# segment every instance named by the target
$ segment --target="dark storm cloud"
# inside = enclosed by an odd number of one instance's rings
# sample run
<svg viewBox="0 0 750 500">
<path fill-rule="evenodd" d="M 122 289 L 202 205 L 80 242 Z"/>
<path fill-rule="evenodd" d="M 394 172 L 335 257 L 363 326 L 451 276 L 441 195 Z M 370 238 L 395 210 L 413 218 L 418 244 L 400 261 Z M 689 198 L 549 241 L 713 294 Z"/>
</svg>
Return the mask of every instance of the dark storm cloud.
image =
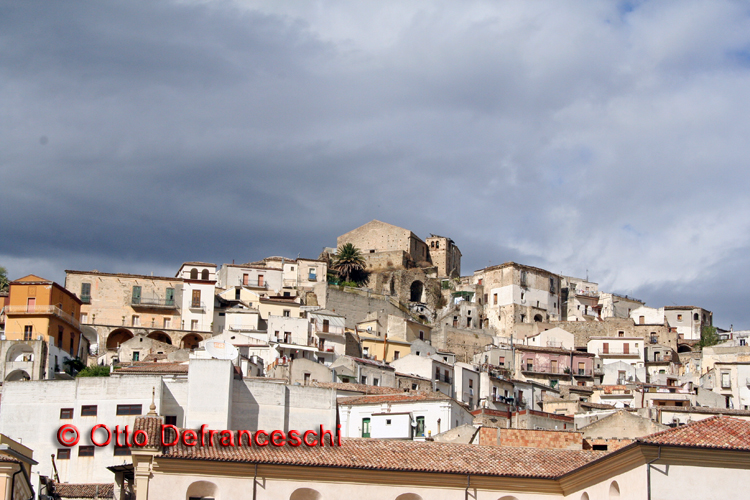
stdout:
<svg viewBox="0 0 750 500">
<path fill-rule="evenodd" d="M 246 261 L 274 255 L 315 257 L 340 234 L 374 218 L 410 228 L 422 237 L 434 233 L 452 237 L 464 252 L 464 274 L 487 265 L 514 260 L 598 281 L 603 289 L 643 295 L 653 307 L 684 301 L 714 309 L 717 323 L 750 326 L 738 277 L 750 269 L 742 253 L 750 244 L 746 159 L 750 156 L 749 27 L 747 7 L 735 2 L 502 2 L 332 2 L 328 3 L 123 1 L 57 2 L 25 1 L 0 6 L 0 174 L 2 194 L 0 260 L 14 277 L 33 271 L 60 280 L 64 268 L 173 274 L 183 260 Z"/>
</svg>

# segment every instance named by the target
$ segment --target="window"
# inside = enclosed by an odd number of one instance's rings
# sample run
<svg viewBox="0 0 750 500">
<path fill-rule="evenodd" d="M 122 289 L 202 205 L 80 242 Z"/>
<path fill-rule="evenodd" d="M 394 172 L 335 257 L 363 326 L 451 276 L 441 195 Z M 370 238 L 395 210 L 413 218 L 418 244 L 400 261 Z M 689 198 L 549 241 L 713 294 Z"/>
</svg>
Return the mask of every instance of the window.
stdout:
<svg viewBox="0 0 750 500">
<path fill-rule="evenodd" d="M 198 278 L 198 270 L 194 268 L 190 270 L 190 279 L 193 280 L 197 280 Z"/>
<path fill-rule="evenodd" d="M 424 437 L 425 435 L 425 417 L 421 416 L 417 416 L 416 419 L 415 436 L 418 437 Z"/>
<path fill-rule="evenodd" d="M 247 286 L 249 283 L 249 274 L 243 274 L 242 279 L 242 284 L 243 286 Z"/>
<path fill-rule="evenodd" d="M 97 405 L 86 405 L 81 407 L 81 416 L 97 416 Z"/>
<path fill-rule="evenodd" d="M 290 317 L 291 310 L 285 309 L 283 311 L 283 317 Z"/>
<path fill-rule="evenodd" d="M 236 288 L 235 291 L 235 300 L 240 300 L 241 296 L 241 290 L 240 288 Z"/>
<path fill-rule="evenodd" d="M 373 384 L 371 385 L 375 386 L 379 386 L 379 378 L 373 377 Z"/>
<path fill-rule="evenodd" d="M 310 381 L 310 378 L 311 374 L 309 373 L 304 373 L 303 376 L 305 385 L 309 385 Z"/>
<path fill-rule="evenodd" d="M 437 367 L 435 369 L 435 380 L 440 380 L 440 369 L 441 368 Z"/>
<path fill-rule="evenodd" d="M 27 312 L 32 313 L 35 311 L 35 301 L 36 299 L 30 296 L 27 300 Z"/>
<path fill-rule="evenodd" d="M 260 287 L 264 287 L 265 285 L 264 279 L 264 275 L 260 274 L 258 276 L 258 286 Z"/>
<path fill-rule="evenodd" d="M 141 354 L 137 351 L 134 351 L 132 354 L 132 361 L 139 361 L 139 354 Z"/>
<path fill-rule="evenodd" d="M 166 288 L 165 301 L 165 305 L 169 306 L 173 306 L 174 304 L 174 288 Z"/>
<path fill-rule="evenodd" d="M 93 445 L 87 446 L 82 446 L 84 445 L 80 446 L 79 445 L 78 456 L 81 457 L 93 457 L 95 448 Z"/>
<path fill-rule="evenodd" d="M 643 315 L 639 316 L 639 324 L 645 324 L 645 316 L 641 316 Z"/>
<path fill-rule="evenodd" d="M 74 409 L 72 408 L 64 408 L 60 410 L 60 419 L 72 419 L 73 417 Z"/>
<path fill-rule="evenodd" d="M 192 293 L 191 307 L 194 308 L 200 308 L 201 306 L 201 290 L 193 290 Z"/>
<path fill-rule="evenodd" d="M 117 405 L 116 415 L 120 416 L 125 415 L 142 415 L 142 405 L 138 404 L 134 404 L 130 405 L 124 404 L 126 405 Z"/>
<path fill-rule="evenodd" d="M 602 345 L 602 354 L 608 354 L 609 352 L 609 344 L 608 342 L 604 342 Z"/>
<path fill-rule="evenodd" d="M 317 272 L 315 268 L 314 267 L 310 267 L 309 269 L 308 276 L 308 281 L 316 281 L 317 279 Z"/>
<path fill-rule="evenodd" d="M 133 286 L 132 289 L 132 298 L 131 300 L 132 304 L 136 305 L 140 304 L 141 298 L 141 286 Z"/>
<path fill-rule="evenodd" d="M 361 384 L 366 385 L 367 383 L 367 377 L 366 375 L 362 375 L 360 381 Z"/>
<path fill-rule="evenodd" d="M 322 332 L 329 332 L 330 324 L 329 320 L 325 319 L 327 320 L 323 320 L 322 328 Z"/>
<path fill-rule="evenodd" d="M 399 359 L 400 355 L 400 351 L 395 350 L 394 353 L 393 358 L 394 360 Z"/>
<path fill-rule="evenodd" d="M 291 332 L 286 332 L 285 330 L 284 335 L 284 343 L 290 344 L 291 342 L 292 344 L 292 336 Z M 320 345 L 321 349 L 322 347 L 322 342 Z"/>
<path fill-rule="evenodd" d="M 198 329 L 198 320 L 194 320 L 196 319 L 192 320 L 191 321 L 191 330 L 195 331 L 196 330 Z"/>
<path fill-rule="evenodd" d="M 721 387 L 724 388 L 731 388 L 730 373 L 728 372 L 722 372 L 721 375 Z"/>
<path fill-rule="evenodd" d="M 680 321 L 682 321 L 683 317 L 682 314 L 678 314 L 677 316 L 677 320 Z"/>
<path fill-rule="evenodd" d="M 694 315 L 694 321 L 699 321 L 699 315 L 700 314 L 696 313 Z"/>
<path fill-rule="evenodd" d="M 521 314 L 520 317 L 520 319 L 522 323 L 525 322 L 526 315 L 525 314 Z"/>
<path fill-rule="evenodd" d="M 370 418 L 363 418 L 362 421 L 362 437 L 365 438 L 369 438 L 370 436 Z"/>
<path fill-rule="evenodd" d="M 499 294 L 495 293 L 493 295 L 493 305 L 497 305 L 498 303 L 498 295 Z"/>
<path fill-rule="evenodd" d="M 449 383 L 451 382 L 449 369 L 448 371 L 447 368 L 444 372 L 444 382 Z"/>
<path fill-rule="evenodd" d="M 420 340 L 424 340 L 424 331 L 420 330 L 419 333 L 419 338 Z"/>
<path fill-rule="evenodd" d="M 579 362 L 578 365 L 578 375 L 581 376 L 585 375 L 585 363 L 583 362 Z"/>
<path fill-rule="evenodd" d="M 177 416 L 173 415 L 168 415 L 166 416 L 165 417 L 165 424 L 170 425 L 177 425 Z"/>
<path fill-rule="evenodd" d="M 527 284 L 528 279 L 527 276 L 527 272 L 525 271 L 521 271 L 520 276 L 520 285 L 525 287 Z"/>
<path fill-rule="evenodd" d="M 87 304 L 90 303 L 91 299 L 90 294 L 91 288 L 91 284 L 89 283 L 82 283 L 81 286 L 81 293 L 80 298 L 82 302 Z"/>
<path fill-rule="evenodd" d="M 526 362 L 526 367 L 527 371 L 533 371 L 533 360 L 529 359 L 527 359 Z"/>
<path fill-rule="evenodd" d="M 624 331 L 618 331 L 618 337 L 624 337 Z"/>
<path fill-rule="evenodd" d="M 369 347 L 365 346 L 364 348 L 363 346 L 363 356 L 368 357 L 369 355 Z"/>
<path fill-rule="evenodd" d="M 549 292 L 552 294 L 556 293 L 555 292 L 555 282 L 554 278 L 550 277 L 549 280 Z"/>
<path fill-rule="evenodd" d="M 209 280 L 209 271 L 208 269 L 204 269 L 203 271 L 202 269 L 201 278 L 204 282 L 205 281 Z"/>
<path fill-rule="evenodd" d="M 171 318 L 164 318 L 163 321 L 163 326 L 166 330 L 167 329 L 171 328 Z"/>
<path fill-rule="evenodd" d="M 28 325 L 24 326 L 24 340 L 27 341 L 33 340 L 33 325 Z"/>
<path fill-rule="evenodd" d="M 386 419 L 386 425 L 391 425 L 392 419 Z"/>
<path fill-rule="evenodd" d="M 84 323 L 88 323 L 88 317 L 87 313 L 81 313 L 80 316 L 80 322 L 86 324 Z"/>
<path fill-rule="evenodd" d="M 114 456 L 127 456 L 131 455 L 130 447 L 126 446 L 118 446 L 116 442 L 115 443 L 114 452 Z"/>
<path fill-rule="evenodd" d="M 131 319 L 131 325 L 134 326 L 140 326 L 140 317 L 137 315 L 133 315 Z"/>
<path fill-rule="evenodd" d="M 58 328 L 57 347 L 61 349 L 63 348 L 63 338 L 64 332 L 63 327 L 59 326 Z"/>
<path fill-rule="evenodd" d="M 57 457 L 55 457 L 59 460 L 69 460 L 70 458 L 70 449 L 68 448 L 61 448 L 57 450 Z"/>
</svg>

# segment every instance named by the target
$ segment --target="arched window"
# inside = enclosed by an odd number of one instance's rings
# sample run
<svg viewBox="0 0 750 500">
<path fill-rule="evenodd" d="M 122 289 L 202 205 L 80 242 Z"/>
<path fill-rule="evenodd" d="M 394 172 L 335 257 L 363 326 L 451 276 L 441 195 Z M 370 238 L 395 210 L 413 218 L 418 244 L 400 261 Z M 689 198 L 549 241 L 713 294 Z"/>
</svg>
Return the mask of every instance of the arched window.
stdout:
<svg viewBox="0 0 750 500">
<path fill-rule="evenodd" d="M 289 498 L 289 500 L 321 500 L 322 496 L 319 492 L 313 489 L 309 488 L 299 488 L 294 491 Z"/>
<path fill-rule="evenodd" d="M 698 321 L 699 319 L 699 315 L 698 313 L 694 313 L 694 321 Z"/>
<path fill-rule="evenodd" d="M 204 280 L 208 280 L 209 278 L 209 271 L 206 269 L 204 269 L 201 274 L 201 279 Z"/>
<path fill-rule="evenodd" d="M 216 484 L 208 481 L 198 481 L 193 483 L 187 488 L 186 499 L 198 498 L 203 499 L 219 500 L 219 490 Z"/>
<path fill-rule="evenodd" d="M 405 493 L 407 494 L 402 494 L 398 496 L 397 496 L 395 500 L 423 500 L 423 497 L 419 495 L 412 493 Z"/>
<path fill-rule="evenodd" d="M 423 285 L 421 281 L 414 281 L 410 287 L 410 301 L 415 302 L 422 302 Z"/>
<path fill-rule="evenodd" d="M 613 481 L 610 486 L 609 491 L 609 499 L 615 499 L 620 498 L 620 489 L 618 483 L 615 481 Z"/>
<path fill-rule="evenodd" d="M 198 270 L 195 268 L 193 268 L 190 272 L 190 279 L 197 280 L 198 278 Z"/>
<path fill-rule="evenodd" d="M 585 491 L 581 496 L 581 500 L 590 500 L 589 497 L 589 496 Z"/>
</svg>

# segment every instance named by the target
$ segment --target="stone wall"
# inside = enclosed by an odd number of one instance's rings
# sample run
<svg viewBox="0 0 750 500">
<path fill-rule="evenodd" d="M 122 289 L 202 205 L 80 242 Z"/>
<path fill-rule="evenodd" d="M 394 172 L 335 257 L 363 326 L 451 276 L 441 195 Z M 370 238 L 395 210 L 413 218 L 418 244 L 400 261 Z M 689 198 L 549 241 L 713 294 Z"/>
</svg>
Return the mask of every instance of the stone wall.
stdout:
<svg viewBox="0 0 750 500">
<path fill-rule="evenodd" d="M 484 346 L 493 343 L 493 337 L 492 332 L 481 330 L 470 330 L 460 329 L 444 325 L 434 329 L 432 333 L 432 344 L 436 349 L 455 353 L 457 361 L 470 363 L 475 355 L 484 351 Z"/>
<path fill-rule="evenodd" d="M 658 344 L 677 349 L 677 335 L 670 332 L 666 325 L 636 325 L 632 319 L 627 318 L 607 318 L 602 321 L 587 322 L 575 321 L 555 322 L 554 325 L 574 334 L 576 348 L 585 348 L 590 338 L 598 336 L 616 337 L 620 336 L 619 332 L 623 332 L 623 337 L 636 337 L 643 338 L 646 346 L 651 344 L 650 340 L 652 332 L 656 334 Z"/>
<path fill-rule="evenodd" d="M 614 451 L 624 447 L 632 443 L 634 441 L 630 439 L 605 439 L 599 438 L 595 439 L 591 438 L 585 438 L 583 441 L 583 450 L 593 450 Z"/>
<path fill-rule="evenodd" d="M 345 317 L 345 328 L 355 329 L 356 324 L 366 320 L 368 315 L 372 312 L 382 311 L 384 313 L 408 318 L 412 317 L 407 308 L 399 304 L 394 297 L 349 287 L 339 287 L 332 285 L 328 286 L 326 299 L 327 309 Z"/>
</svg>

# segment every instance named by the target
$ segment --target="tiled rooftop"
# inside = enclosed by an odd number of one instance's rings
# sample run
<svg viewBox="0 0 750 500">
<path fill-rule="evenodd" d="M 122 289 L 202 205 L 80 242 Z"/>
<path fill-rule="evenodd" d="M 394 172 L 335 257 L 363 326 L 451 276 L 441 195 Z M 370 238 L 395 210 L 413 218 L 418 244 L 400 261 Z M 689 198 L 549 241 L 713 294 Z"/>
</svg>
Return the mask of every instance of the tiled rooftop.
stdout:
<svg viewBox="0 0 750 500">
<path fill-rule="evenodd" d="M 70 484 L 64 483 L 52 483 L 54 493 L 62 499 L 72 498 L 98 498 L 102 499 L 109 498 L 114 498 L 113 489 L 113 483 Z"/>
<path fill-rule="evenodd" d="M 340 405 L 362 405 L 369 404 L 392 403 L 430 401 L 451 400 L 452 398 L 440 392 L 400 392 L 402 393 L 355 396 L 341 398 L 338 400 Z"/>
<path fill-rule="evenodd" d="M 571 450 L 498 447 L 447 443 L 348 438 L 342 440 L 342 447 L 263 447 L 187 447 L 181 443 L 173 447 L 165 448 L 161 457 L 196 460 L 201 460 L 347 468 L 411 472 L 423 472 L 542 478 L 555 478 L 593 461 L 607 453 Z"/>
<path fill-rule="evenodd" d="M 750 421 L 724 416 L 715 416 L 672 429 L 667 430 L 636 439 L 637 441 L 648 444 L 736 450 L 750 451 Z"/>
<path fill-rule="evenodd" d="M 313 381 L 310 385 L 314 387 L 334 389 L 342 391 L 356 392 L 360 392 L 364 394 L 404 394 L 404 389 L 389 387 L 350 383 L 343 383 L 323 382 Z"/>
</svg>

